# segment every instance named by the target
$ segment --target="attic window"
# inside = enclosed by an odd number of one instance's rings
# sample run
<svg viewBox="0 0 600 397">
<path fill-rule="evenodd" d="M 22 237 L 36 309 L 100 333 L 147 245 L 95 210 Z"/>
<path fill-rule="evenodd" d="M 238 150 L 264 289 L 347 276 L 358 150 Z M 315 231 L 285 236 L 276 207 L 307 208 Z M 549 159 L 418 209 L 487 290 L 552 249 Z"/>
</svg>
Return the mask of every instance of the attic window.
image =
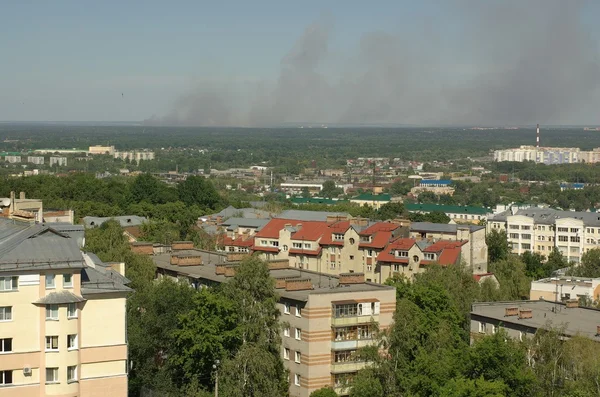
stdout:
<svg viewBox="0 0 600 397">
<path fill-rule="evenodd" d="M 333 233 L 333 240 L 338 241 L 340 241 L 344 239 L 344 234 L 338 233 Z"/>
<path fill-rule="evenodd" d="M 403 251 L 397 250 L 396 253 L 396 257 L 403 257 L 407 258 L 408 256 L 408 251 Z"/>
<path fill-rule="evenodd" d="M 424 256 L 425 259 L 428 260 L 435 260 L 435 254 L 433 253 L 425 253 Z"/>
</svg>

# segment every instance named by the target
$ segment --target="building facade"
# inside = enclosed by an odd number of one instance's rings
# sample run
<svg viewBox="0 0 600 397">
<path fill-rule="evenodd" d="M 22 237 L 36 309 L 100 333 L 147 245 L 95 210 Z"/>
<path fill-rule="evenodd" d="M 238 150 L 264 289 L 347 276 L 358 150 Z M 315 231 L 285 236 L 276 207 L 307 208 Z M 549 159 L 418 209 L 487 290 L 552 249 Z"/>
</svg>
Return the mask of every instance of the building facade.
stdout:
<svg viewBox="0 0 600 397">
<path fill-rule="evenodd" d="M 28 156 L 27 158 L 27 162 L 30 163 L 32 163 L 38 165 L 43 165 L 44 163 L 44 157 L 42 156 Z"/>
<path fill-rule="evenodd" d="M 485 207 L 463 206 L 458 206 L 434 204 L 408 203 L 404 205 L 408 212 L 425 214 L 433 212 L 441 212 L 445 214 L 453 221 L 457 223 L 466 223 L 477 224 L 487 219 L 487 215 L 492 212 Z"/>
<path fill-rule="evenodd" d="M 27 224 L 0 219 L 0 321 L 0 375 L 0 395 L 8 397 L 72 396 L 127 396 L 127 384 L 126 297 L 131 290 L 125 285 L 129 282 L 124 276 L 124 264 L 105 264 L 92 255 L 82 253 L 77 240 L 47 226 Z"/>
<path fill-rule="evenodd" d="M 531 282 L 530 297 L 531 300 L 543 299 L 547 301 L 556 301 L 565 302 L 569 300 L 576 299 L 579 301 L 584 300 L 589 302 L 600 301 L 600 278 L 589 278 L 569 276 L 559 276 L 557 277 L 551 277 L 538 280 Z"/>
<path fill-rule="evenodd" d="M 49 158 L 49 164 L 51 167 L 55 165 L 58 166 L 67 166 L 67 157 L 55 157 L 53 156 Z"/>
</svg>

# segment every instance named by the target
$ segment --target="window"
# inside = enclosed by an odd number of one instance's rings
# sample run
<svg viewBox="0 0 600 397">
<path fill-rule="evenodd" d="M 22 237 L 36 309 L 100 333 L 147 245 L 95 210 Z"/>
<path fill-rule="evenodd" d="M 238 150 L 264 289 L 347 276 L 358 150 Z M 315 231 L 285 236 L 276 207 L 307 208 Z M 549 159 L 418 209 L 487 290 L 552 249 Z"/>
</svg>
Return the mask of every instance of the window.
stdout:
<svg viewBox="0 0 600 397">
<path fill-rule="evenodd" d="M 73 287 L 73 285 L 72 274 L 67 274 L 63 275 L 63 287 L 65 288 L 69 288 Z"/>
<path fill-rule="evenodd" d="M 71 350 L 76 350 L 78 347 L 77 338 L 77 334 L 71 334 L 67 336 L 67 348 Z"/>
<path fill-rule="evenodd" d="M 297 363 L 301 363 L 301 353 L 299 351 L 295 351 L 295 362 Z"/>
<path fill-rule="evenodd" d="M 231 252 L 235 252 L 235 247 L 231 246 L 229 248 L 228 246 L 228 251 Z"/>
<path fill-rule="evenodd" d="M 58 320 L 58 305 L 46 305 L 46 320 Z"/>
<path fill-rule="evenodd" d="M 288 348 L 284 348 L 284 350 L 283 355 L 285 360 L 289 360 L 290 354 L 290 349 Z"/>
<path fill-rule="evenodd" d="M 369 264 L 367 266 L 367 272 L 372 272 L 373 268 L 373 266 Z M 369 279 L 368 281 L 370 281 Z"/>
<path fill-rule="evenodd" d="M 350 238 L 349 241 L 350 244 L 353 245 L 355 244 L 355 240 L 354 238 Z"/>
<path fill-rule="evenodd" d="M 358 306 L 355 302 L 354 304 L 337 304 L 333 306 L 333 314 L 335 318 L 350 317 L 356 317 L 358 314 Z"/>
<path fill-rule="evenodd" d="M 492 334 L 496 334 L 498 331 L 498 326 L 494 325 L 492 325 Z"/>
<path fill-rule="evenodd" d="M 0 352 L 11 352 L 12 350 L 12 338 L 3 338 L 5 339 L 0 339 Z"/>
<path fill-rule="evenodd" d="M 512 239 L 517 239 L 519 238 L 519 234 L 517 233 L 510 233 L 509 237 Z"/>
<path fill-rule="evenodd" d="M 302 247 L 302 243 L 294 243 L 296 242 L 292 243 L 293 248 L 301 249 Z"/>
<path fill-rule="evenodd" d="M 261 240 L 261 244 L 262 246 L 266 246 L 269 245 L 267 240 Z"/>
<path fill-rule="evenodd" d="M 16 291 L 18 288 L 18 276 L 13 276 L 15 277 L 0 277 L 0 291 Z"/>
<path fill-rule="evenodd" d="M 0 307 L 0 321 L 11 321 L 12 319 L 12 307 Z"/>
<path fill-rule="evenodd" d="M 290 329 L 291 328 L 287 327 L 286 328 L 285 327 L 283 331 L 284 335 L 284 336 L 289 337 L 290 335 Z"/>
<path fill-rule="evenodd" d="M 73 382 L 77 380 L 77 366 L 68 366 L 67 369 L 67 382 Z"/>
<path fill-rule="evenodd" d="M 517 225 L 511 225 L 510 224 L 509 229 L 516 230 L 520 229 L 519 228 L 519 226 Z"/>
<path fill-rule="evenodd" d="M 406 257 L 407 259 L 408 255 L 408 251 L 396 251 L 396 257 Z"/>
<path fill-rule="evenodd" d="M 531 248 L 531 244 L 527 243 L 522 243 L 521 246 L 522 244 L 522 249 L 526 250 L 530 250 Z"/>
<path fill-rule="evenodd" d="M 57 383 L 58 381 L 58 368 L 46 368 L 46 383 Z"/>
<path fill-rule="evenodd" d="M 480 322 L 479 325 L 479 333 L 486 333 L 486 324 L 482 322 Z"/>
<path fill-rule="evenodd" d="M 294 377 L 294 383 L 296 386 L 300 386 L 301 378 L 302 377 L 298 374 L 295 374 Z"/>
<path fill-rule="evenodd" d="M 355 361 L 355 357 L 356 351 L 354 350 L 347 350 L 343 351 L 335 351 L 334 356 L 334 361 L 335 363 L 339 363 Z"/>
<path fill-rule="evenodd" d="M 75 303 L 69 303 L 68 306 L 67 317 L 70 318 L 77 318 L 77 304 Z"/>
<path fill-rule="evenodd" d="M 12 370 L 6 370 L 4 371 L 0 371 L 0 385 L 9 385 L 13 383 L 12 376 Z"/>
<path fill-rule="evenodd" d="M 297 304 L 295 309 L 296 315 L 295 313 L 296 317 L 302 317 L 301 314 L 301 307 L 298 305 Z"/>
<path fill-rule="evenodd" d="M 290 314 L 290 304 L 288 302 L 284 302 L 284 314 Z"/>
<path fill-rule="evenodd" d="M 45 282 L 46 288 L 52 289 L 50 288 L 55 288 L 55 275 L 53 274 L 46 274 L 45 277 Z"/>
<path fill-rule="evenodd" d="M 343 240 L 344 238 L 344 234 L 336 233 L 334 233 L 333 236 L 333 240 L 338 241 Z"/>
<path fill-rule="evenodd" d="M 521 230 L 530 230 L 531 228 L 531 226 L 526 225 L 522 225 L 521 228 Z"/>
<path fill-rule="evenodd" d="M 349 258 L 350 260 L 354 260 L 354 256 L 352 255 L 350 255 Z"/>
<path fill-rule="evenodd" d="M 579 253 L 579 247 L 570 247 L 570 252 L 573 253 Z"/>
<path fill-rule="evenodd" d="M 557 230 L 559 232 L 568 232 L 569 230 L 568 228 L 562 227 L 558 227 Z"/>
<path fill-rule="evenodd" d="M 284 253 L 286 251 L 288 251 L 288 246 L 287 245 L 283 245 L 283 249 Z"/>
<path fill-rule="evenodd" d="M 297 340 L 301 340 L 301 334 L 302 332 L 300 328 L 296 328 L 295 331 L 295 339 Z"/>
<path fill-rule="evenodd" d="M 370 249 L 370 250 L 367 251 L 367 256 L 369 257 L 373 257 L 374 255 L 374 251 Z"/>
<path fill-rule="evenodd" d="M 416 255 L 414 255 L 412 259 L 413 259 L 413 262 L 417 262 L 418 264 L 419 260 L 419 257 Z"/>
<path fill-rule="evenodd" d="M 334 269 L 336 268 L 336 264 L 335 262 L 331 262 L 330 267 L 330 269 Z"/>
<path fill-rule="evenodd" d="M 393 264 L 393 271 L 395 272 L 399 272 L 400 270 L 400 265 L 398 264 Z"/>
<path fill-rule="evenodd" d="M 58 343 L 58 336 L 46 336 L 46 351 L 57 351 L 59 350 Z"/>
<path fill-rule="evenodd" d="M 531 240 L 531 234 L 522 234 L 521 237 L 522 239 L 527 240 Z"/>
<path fill-rule="evenodd" d="M 558 241 L 561 242 L 567 242 L 568 240 L 568 236 L 558 236 Z"/>
<path fill-rule="evenodd" d="M 271 245 L 274 247 L 278 247 L 279 246 L 279 242 L 277 241 L 271 241 Z"/>
<path fill-rule="evenodd" d="M 435 260 L 436 258 L 435 259 L 435 254 L 433 253 L 424 253 L 424 258 L 427 260 Z"/>
<path fill-rule="evenodd" d="M 578 236 L 571 236 L 570 239 L 571 242 L 579 243 L 580 241 L 580 237 Z"/>
<path fill-rule="evenodd" d="M 304 243 L 304 247 L 305 249 L 309 249 L 311 248 L 311 244 L 309 243 Z"/>
<path fill-rule="evenodd" d="M 578 233 L 579 231 L 579 229 L 577 228 L 571 228 L 570 231 L 572 233 Z"/>
</svg>

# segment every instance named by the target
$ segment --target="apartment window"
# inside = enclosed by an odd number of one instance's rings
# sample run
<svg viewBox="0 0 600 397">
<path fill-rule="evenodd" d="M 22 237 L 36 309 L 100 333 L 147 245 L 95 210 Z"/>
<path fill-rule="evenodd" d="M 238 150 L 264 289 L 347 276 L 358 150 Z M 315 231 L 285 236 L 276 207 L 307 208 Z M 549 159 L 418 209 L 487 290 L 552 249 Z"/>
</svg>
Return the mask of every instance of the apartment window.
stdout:
<svg viewBox="0 0 600 397">
<path fill-rule="evenodd" d="M 228 248 L 229 252 L 235 252 L 235 247 L 231 246 L 229 247 Z"/>
<path fill-rule="evenodd" d="M 522 249 L 526 250 L 530 250 L 531 248 L 531 244 L 526 243 L 522 243 L 522 245 L 521 243 Z"/>
<path fill-rule="evenodd" d="M 299 351 L 295 351 L 295 362 L 297 363 L 301 363 L 301 353 Z"/>
<path fill-rule="evenodd" d="M 12 350 L 12 338 L 2 338 L 4 339 L 0 339 L 0 352 L 11 352 Z"/>
<path fill-rule="evenodd" d="M 350 260 L 354 260 L 354 256 L 352 255 L 350 255 L 349 258 Z"/>
<path fill-rule="evenodd" d="M 338 241 L 343 240 L 344 238 L 344 234 L 334 233 L 333 236 L 333 240 Z"/>
<path fill-rule="evenodd" d="M 278 247 L 279 246 L 279 242 L 277 241 L 271 241 L 271 245 L 275 247 Z"/>
<path fill-rule="evenodd" d="M 76 350 L 78 347 L 77 338 L 77 334 L 71 334 L 67 336 L 67 348 L 70 350 Z"/>
<path fill-rule="evenodd" d="M 47 289 L 55 288 L 55 275 L 53 274 L 46 274 L 45 279 L 45 284 Z"/>
<path fill-rule="evenodd" d="M 367 265 L 367 272 L 372 272 L 373 269 L 371 268 L 374 266 L 370 265 Z"/>
<path fill-rule="evenodd" d="M 291 328 L 288 327 L 284 328 L 283 332 L 285 337 L 289 337 L 290 335 L 290 329 Z"/>
<path fill-rule="evenodd" d="M 568 240 L 568 236 L 558 236 L 558 241 L 561 242 L 567 242 Z"/>
<path fill-rule="evenodd" d="M 538 236 L 538 240 L 541 241 L 545 241 L 545 236 Z"/>
<path fill-rule="evenodd" d="M 11 321 L 12 319 L 12 307 L 7 307 L 9 306 L 5 307 L 0 307 L 0 321 Z"/>
<path fill-rule="evenodd" d="M 302 377 L 298 374 L 295 374 L 294 377 L 294 383 L 296 386 L 300 386 L 301 378 Z"/>
<path fill-rule="evenodd" d="M 408 257 L 408 251 L 396 251 L 396 257 Z"/>
<path fill-rule="evenodd" d="M 509 237 L 512 239 L 517 239 L 519 238 L 519 234 L 517 233 L 510 233 Z"/>
<path fill-rule="evenodd" d="M 571 228 L 570 231 L 572 233 L 578 233 L 579 231 L 579 229 L 577 228 Z"/>
<path fill-rule="evenodd" d="M 343 351 L 335 351 L 334 356 L 334 361 L 335 363 L 339 363 L 355 361 L 355 357 L 356 351 L 354 350 L 347 350 Z"/>
<path fill-rule="evenodd" d="M 290 304 L 288 302 L 284 302 L 284 314 L 290 314 Z"/>
<path fill-rule="evenodd" d="M 297 304 L 295 309 L 296 314 L 295 312 L 296 317 L 302 317 L 301 314 L 301 307 L 298 305 Z"/>
<path fill-rule="evenodd" d="M 395 272 L 399 272 L 400 270 L 400 265 L 398 264 L 393 264 L 393 271 Z"/>
<path fill-rule="evenodd" d="M 435 260 L 435 254 L 433 253 L 425 253 L 424 256 L 425 260 Z"/>
<path fill-rule="evenodd" d="M 283 355 L 285 360 L 289 360 L 290 354 L 290 349 L 288 348 L 284 348 L 284 350 Z"/>
<path fill-rule="evenodd" d="M 58 381 L 58 368 L 46 368 L 46 383 L 57 383 Z"/>
<path fill-rule="evenodd" d="M 16 291 L 18 288 L 18 276 L 13 276 L 15 277 L 0 277 L 0 291 Z"/>
<path fill-rule="evenodd" d="M 516 230 L 520 229 L 519 228 L 519 226 L 517 225 L 511 225 L 510 224 L 509 229 Z"/>
<path fill-rule="evenodd" d="M 305 249 L 309 249 L 311 248 L 311 244 L 309 243 L 304 243 L 304 247 Z"/>
<path fill-rule="evenodd" d="M 294 248 L 301 249 L 302 247 L 302 243 L 294 243 L 296 242 L 292 243 L 293 247 Z"/>
<path fill-rule="evenodd" d="M 63 275 L 63 287 L 66 288 L 71 288 L 73 287 L 73 283 L 72 274 L 67 274 Z"/>
<path fill-rule="evenodd" d="M 374 255 L 374 251 L 372 250 L 368 250 L 367 252 L 367 256 L 369 257 L 373 257 Z"/>
<path fill-rule="evenodd" d="M 336 264 L 335 262 L 331 262 L 330 267 L 330 269 L 334 269 L 336 268 Z"/>
<path fill-rule="evenodd" d="M 58 336 L 46 336 L 46 351 L 57 351 L 59 350 L 58 343 Z"/>
<path fill-rule="evenodd" d="M 267 246 L 269 245 L 267 240 L 261 240 L 261 245 L 263 246 Z"/>
<path fill-rule="evenodd" d="M 75 303 L 69 303 L 67 309 L 68 309 L 67 313 L 67 317 L 70 318 L 77 318 L 77 304 Z"/>
<path fill-rule="evenodd" d="M 573 253 L 579 253 L 579 247 L 570 247 L 570 252 Z"/>
<path fill-rule="evenodd" d="M 354 317 L 358 315 L 358 305 L 354 303 L 355 304 L 338 304 L 334 305 L 333 309 L 333 313 L 336 318 L 347 317 Z"/>
<path fill-rule="evenodd" d="M 46 305 L 46 320 L 58 320 L 58 305 Z"/>
<path fill-rule="evenodd" d="M 68 366 L 67 369 L 67 382 L 72 382 L 77 381 L 77 366 Z"/>
<path fill-rule="evenodd" d="M 357 336 L 359 340 L 369 339 L 373 339 L 374 334 L 373 333 L 373 329 L 371 326 L 367 325 L 368 326 L 358 326 L 357 329 Z"/>
<path fill-rule="evenodd" d="M 580 237 L 578 236 L 571 236 L 570 239 L 571 242 L 579 243 L 580 241 Z"/>
<path fill-rule="evenodd" d="M 531 226 L 526 225 L 522 225 L 521 228 L 521 230 L 530 230 L 531 228 Z"/>
<path fill-rule="evenodd" d="M 557 230 L 559 232 L 568 232 L 569 230 L 568 228 L 562 227 L 558 227 Z"/>
<path fill-rule="evenodd" d="M 12 374 L 13 371 L 11 370 L 7 370 L 3 371 L 0 371 L 0 385 L 9 385 L 13 383 Z"/>
<path fill-rule="evenodd" d="M 301 336 L 302 332 L 300 328 L 296 328 L 295 331 L 295 339 L 297 340 L 301 340 Z"/>
<path fill-rule="evenodd" d="M 283 251 L 286 252 L 288 251 L 288 246 L 287 245 L 283 245 Z"/>
<path fill-rule="evenodd" d="M 522 239 L 527 240 L 531 240 L 531 234 L 522 234 L 521 237 Z"/>
</svg>

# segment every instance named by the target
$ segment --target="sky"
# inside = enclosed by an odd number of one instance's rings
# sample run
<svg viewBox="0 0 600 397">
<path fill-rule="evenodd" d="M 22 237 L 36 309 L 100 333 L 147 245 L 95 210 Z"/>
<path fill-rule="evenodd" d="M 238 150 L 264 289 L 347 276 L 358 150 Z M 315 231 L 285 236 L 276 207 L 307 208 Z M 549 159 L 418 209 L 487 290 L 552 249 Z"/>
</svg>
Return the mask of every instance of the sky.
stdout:
<svg viewBox="0 0 600 397">
<path fill-rule="evenodd" d="M 511 125 L 534 124 L 600 124 L 600 2 L 579 0 L 452 0 L 308 1 L 298 2 L 266 1 L 112 1 L 40 1 L 4 2 L 0 16 L 0 121 L 136 121 L 159 125 L 199 125 L 268 126 L 289 123 L 373 124 L 377 123 L 439 125 L 454 124 Z"/>
</svg>

